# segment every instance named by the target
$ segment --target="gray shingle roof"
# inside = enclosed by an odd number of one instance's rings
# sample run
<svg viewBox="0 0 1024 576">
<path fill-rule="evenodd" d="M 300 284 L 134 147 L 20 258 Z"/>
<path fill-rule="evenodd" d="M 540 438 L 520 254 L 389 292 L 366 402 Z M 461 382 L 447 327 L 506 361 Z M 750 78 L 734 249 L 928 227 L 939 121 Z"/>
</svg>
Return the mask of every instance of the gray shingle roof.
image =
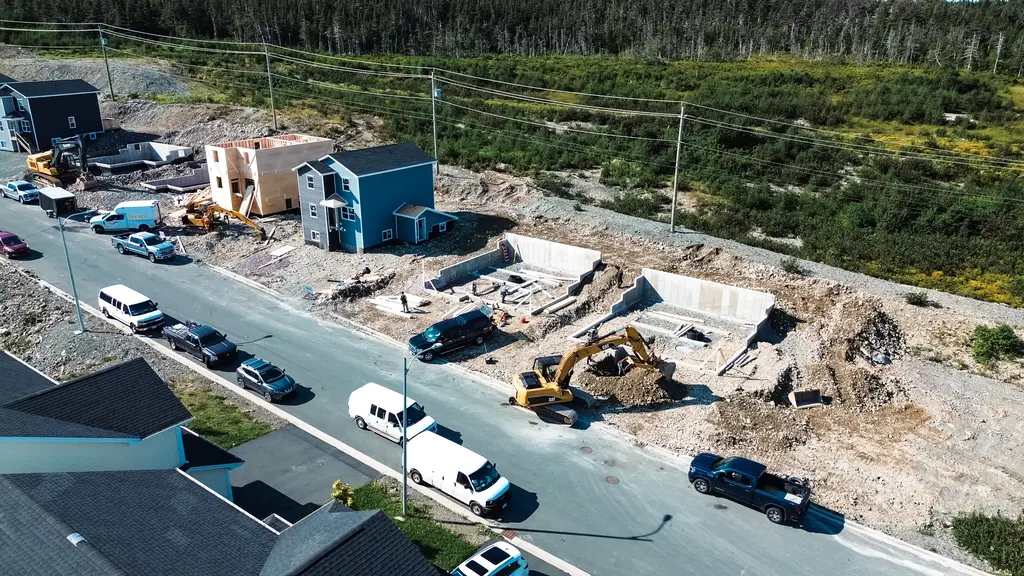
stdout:
<svg viewBox="0 0 1024 576">
<path fill-rule="evenodd" d="M 84 80 L 78 79 L 70 80 L 43 81 L 25 82 L 9 82 L 8 86 L 15 91 L 28 98 L 51 96 L 82 93 L 99 93 L 99 90 Z"/>
<path fill-rule="evenodd" d="M 5 352 L 0 352 L 0 406 L 10 402 L 55 386 L 56 383 L 36 371 L 15 357 Z"/>
<path fill-rule="evenodd" d="M 402 143 L 342 152 L 328 155 L 357 176 L 429 163 L 437 160 L 410 141 Z"/>
<path fill-rule="evenodd" d="M 331 503 L 316 511 L 281 533 L 262 571 L 259 576 L 328 576 L 342 574 L 356 576 L 436 576 L 439 572 L 428 563 L 416 546 L 402 534 L 398 527 L 381 511 L 352 511 L 341 504 Z"/>
<path fill-rule="evenodd" d="M 5 83 L 17 82 L 14 78 L 7 76 L 3 74 L 0 74 L 0 84 Z"/>
<path fill-rule="evenodd" d="M 233 576 L 258 574 L 278 537 L 274 533 L 177 470 L 0 475 L 0 524 L 15 530 L 0 530 L 0 573 L 23 576 L 112 574 L 108 567 L 115 566 L 125 574 L 153 576 Z M 89 547 L 71 545 L 64 532 L 69 530 L 82 535 Z M 99 558 L 83 558 L 91 548 Z M 17 525 L 7 524 L 6 519 L 17 520 Z M 106 570 L 97 561 L 106 561 Z"/>
<path fill-rule="evenodd" d="M 36 393 L 6 404 L 3 408 L 22 415 L 4 422 L 0 434 L 11 437 L 112 438 L 143 438 L 190 419 L 191 415 L 150 366 L 140 358 L 129 361 Z"/>
<path fill-rule="evenodd" d="M 182 469 L 186 470 L 198 467 L 239 464 L 244 463 L 242 459 L 188 429 L 182 427 L 182 438 L 186 462 Z"/>
<path fill-rule="evenodd" d="M 319 174 L 326 175 L 334 174 L 334 171 L 327 165 L 319 160 L 313 160 L 304 163 L 296 168 L 297 173 L 303 173 L 311 169 Z"/>
</svg>

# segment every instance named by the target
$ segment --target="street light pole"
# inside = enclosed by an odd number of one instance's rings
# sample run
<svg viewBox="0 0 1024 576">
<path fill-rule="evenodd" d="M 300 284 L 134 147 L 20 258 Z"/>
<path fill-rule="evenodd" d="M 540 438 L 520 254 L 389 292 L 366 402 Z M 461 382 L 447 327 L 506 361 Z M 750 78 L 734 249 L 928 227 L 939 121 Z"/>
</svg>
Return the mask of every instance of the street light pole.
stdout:
<svg viewBox="0 0 1024 576">
<path fill-rule="evenodd" d="M 403 402 L 402 425 L 403 473 L 402 504 L 402 514 L 403 518 L 407 517 L 407 490 L 408 486 L 407 453 L 407 409 L 408 405 L 407 388 L 407 379 L 408 369 L 407 358 L 403 358 Z"/>
<path fill-rule="evenodd" d="M 74 302 L 76 308 L 79 327 L 78 334 L 85 333 L 85 328 L 80 302 L 78 296 L 69 254 L 64 233 L 63 221 L 61 216 L 57 214 L 58 225 L 65 254 L 68 268 Z"/>
</svg>

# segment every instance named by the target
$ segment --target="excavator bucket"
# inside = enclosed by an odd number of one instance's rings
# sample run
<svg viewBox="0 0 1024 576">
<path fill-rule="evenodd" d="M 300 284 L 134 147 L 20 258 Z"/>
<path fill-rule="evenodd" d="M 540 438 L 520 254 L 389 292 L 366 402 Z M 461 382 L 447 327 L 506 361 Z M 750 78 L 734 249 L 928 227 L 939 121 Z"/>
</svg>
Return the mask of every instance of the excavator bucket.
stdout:
<svg viewBox="0 0 1024 576">
<path fill-rule="evenodd" d="M 810 408 L 824 405 L 824 401 L 820 389 L 806 389 L 802 390 L 796 390 L 789 393 L 788 398 L 792 405 L 796 408 Z"/>
</svg>

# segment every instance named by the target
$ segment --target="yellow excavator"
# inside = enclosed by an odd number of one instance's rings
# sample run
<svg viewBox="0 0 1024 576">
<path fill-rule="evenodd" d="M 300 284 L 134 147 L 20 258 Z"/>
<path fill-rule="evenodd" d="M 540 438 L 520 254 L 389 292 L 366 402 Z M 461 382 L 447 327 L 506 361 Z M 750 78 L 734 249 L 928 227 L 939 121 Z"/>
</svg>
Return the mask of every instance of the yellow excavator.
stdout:
<svg viewBox="0 0 1024 576">
<path fill-rule="evenodd" d="M 568 386 L 574 367 L 579 361 L 614 348 L 613 356 L 623 372 L 630 367 L 645 369 L 658 369 L 661 360 L 651 352 L 641 334 L 631 324 L 607 336 L 593 338 L 589 341 L 571 349 L 561 356 L 543 356 L 535 359 L 533 370 L 518 374 L 513 381 L 516 396 L 510 397 L 508 403 L 532 409 L 540 415 L 571 426 L 578 420 L 578 414 L 567 404 L 578 404 L 588 408 L 592 403 L 592 398 L 578 389 L 574 391 Z M 632 354 L 619 347 L 625 344 L 630 346 Z"/>
<path fill-rule="evenodd" d="M 234 218 L 253 229 L 259 237 L 260 240 L 266 240 L 266 232 L 258 223 L 238 212 L 224 208 L 211 202 L 205 205 L 200 205 L 186 204 L 186 210 L 181 215 L 183 225 L 188 226 L 202 227 L 209 231 L 216 220 L 217 215 Z"/>
<path fill-rule="evenodd" d="M 73 185 L 76 190 L 80 191 L 93 187 L 97 182 L 88 169 L 86 150 L 80 135 L 56 141 L 52 150 L 29 155 L 26 160 L 28 171 L 25 179 L 34 179 L 39 185 L 44 187 L 48 186 L 61 187 Z"/>
</svg>

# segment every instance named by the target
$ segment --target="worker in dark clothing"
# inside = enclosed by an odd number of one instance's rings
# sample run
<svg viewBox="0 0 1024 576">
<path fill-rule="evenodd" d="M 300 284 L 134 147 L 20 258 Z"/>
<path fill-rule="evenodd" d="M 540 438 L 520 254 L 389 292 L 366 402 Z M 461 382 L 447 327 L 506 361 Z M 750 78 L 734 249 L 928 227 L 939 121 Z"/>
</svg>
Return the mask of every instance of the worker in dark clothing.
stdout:
<svg viewBox="0 0 1024 576">
<path fill-rule="evenodd" d="M 400 296 L 400 301 L 402 306 L 403 312 L 408 313 L 410 312 L 408 305 L 408 301 L 406 296 L 403 291 Z"/>
</svg>

